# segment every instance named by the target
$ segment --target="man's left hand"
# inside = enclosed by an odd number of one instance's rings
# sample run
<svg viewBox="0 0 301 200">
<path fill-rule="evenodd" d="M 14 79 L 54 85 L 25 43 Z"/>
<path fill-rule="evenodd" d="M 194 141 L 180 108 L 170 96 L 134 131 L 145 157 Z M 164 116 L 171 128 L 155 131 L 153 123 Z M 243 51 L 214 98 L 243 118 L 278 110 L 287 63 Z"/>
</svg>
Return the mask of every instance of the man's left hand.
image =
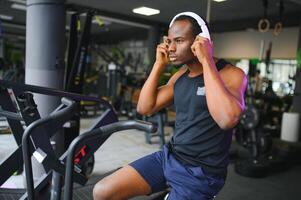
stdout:
<svg viewBox="0 0 301 200">
<path fill-rule="evenodd" d="M 207 62 L 211 59 L 213 59 L 213 47 L 212 43 L 209 39 L 202 37 L 198 35 L 195 39 L 194 43 L 192 44 L 191 49 L 193 53 L 198 59 L 200 63 L 205 64 L 205 62 Z"/>
</svg>

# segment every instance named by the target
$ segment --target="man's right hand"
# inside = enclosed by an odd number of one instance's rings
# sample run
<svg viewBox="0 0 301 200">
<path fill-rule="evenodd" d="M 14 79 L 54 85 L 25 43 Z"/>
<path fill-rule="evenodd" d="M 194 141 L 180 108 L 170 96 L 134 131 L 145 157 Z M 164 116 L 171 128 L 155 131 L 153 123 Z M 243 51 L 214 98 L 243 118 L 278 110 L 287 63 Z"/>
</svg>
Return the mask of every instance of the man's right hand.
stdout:
<svg viewBox="0 0 301 200">
<path fill-rule="evenodd" d="M 166 41 L 165 40 L 164 38 L 164 42 L 160 43 L 157 47 L 156 52 L 156 63 L 163 67 L 164 66 L 166 66 L 169 62 L 169 58 L 168 45 Z"/>
</svg>

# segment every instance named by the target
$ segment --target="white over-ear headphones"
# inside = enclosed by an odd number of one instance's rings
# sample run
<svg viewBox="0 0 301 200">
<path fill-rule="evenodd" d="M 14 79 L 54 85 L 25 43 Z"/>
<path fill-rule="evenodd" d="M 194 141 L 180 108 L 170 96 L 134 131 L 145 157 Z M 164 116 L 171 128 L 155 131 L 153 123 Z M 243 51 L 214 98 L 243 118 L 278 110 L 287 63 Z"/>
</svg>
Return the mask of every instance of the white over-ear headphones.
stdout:
<svg viewBox="0 0 301 200">
<path fill-rule="evenodd" d="M 211 41 L 211 37 L 210 36 L 209 31 L 204 20 L 198 15 L 196 13 L 190 12 L 183 12 L 181 13 L 180 13 L 173 17 L 173 18 L 170 23 L 169 27 L 171 27 L 176 19 L 177 18 L 180 16 L 189 16 L 195 19 L 199 25 L 201 27 L 202 31 L 199 35 L 208 39 Z"/>
</svg>

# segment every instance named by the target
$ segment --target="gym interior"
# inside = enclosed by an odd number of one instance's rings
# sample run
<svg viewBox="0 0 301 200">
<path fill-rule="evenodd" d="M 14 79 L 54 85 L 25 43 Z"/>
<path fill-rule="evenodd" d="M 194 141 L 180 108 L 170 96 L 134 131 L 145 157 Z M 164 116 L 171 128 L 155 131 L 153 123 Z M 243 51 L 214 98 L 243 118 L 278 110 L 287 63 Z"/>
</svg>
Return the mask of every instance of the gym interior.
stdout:
<svg viewBox="0 0 301 200">
<path fill-rule="evenodd" d="M 232 131 L 233 136 L 229 154 L 230 161 L 225 185 L 214 199 L 221 200 L 284 200 L 301 198 L 300 184 L 301 176 L 301 139 L 300 135 L 301 103 L 301 0 L 166 0 L 162 1 L 156 0 L 110 0 L 0 0 L 0 200 L 17 199 L 93 199 L 92 191 L 95 184 L 104 177 L 122 167 L 139 158 L 159 150 L 172 139 L 175 126 L 176 115 L 174 105 L 169 106 L 152 115 L 141 115 L 136 108 L 141 89 L 149 75 L 156 59 L 156 48 L 168 31 L 170 21 L 178 12 L 193 11 L 207 21 L 213 44 L 213 57 L 222 58 L 243 70 L 247 77 L 248 83 L 245 95 L 245 109 L 239 121 Z M 179 70 L 176 66 L 168 65 L 160 77 L 158 85 L 165 85 L 171 76 Z M 167 199 L 168 190 L 149 195 L 136 197 L 131 199 Z"/>
</svg>

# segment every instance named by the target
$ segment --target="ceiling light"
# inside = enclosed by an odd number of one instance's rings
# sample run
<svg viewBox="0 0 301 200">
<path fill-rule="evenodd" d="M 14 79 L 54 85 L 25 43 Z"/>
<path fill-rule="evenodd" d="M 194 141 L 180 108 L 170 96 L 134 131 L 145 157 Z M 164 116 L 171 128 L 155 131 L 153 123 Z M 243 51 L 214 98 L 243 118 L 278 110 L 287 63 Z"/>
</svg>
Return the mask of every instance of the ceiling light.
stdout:
<svg viewBox="0 0 301 200">
<path fill-rule="evenodd" d="M 5 20 L 12 20 L 13 18 L 13 16 L 4 15 L 0 14 L 0 19 Z"/>
<path fill-rule="evenodd" d="M 11 6 L 11 8 L 15 9 L 20 10 L 26 11 L 26 5 L 19 4 L 15 3 L 14 2 Z"/>
<path fill-rule="evenodd" d="M 146 7 L 141 7 L 133 9 L 133 12 L 139 14 L 148 16 L 158 14 L 160 13 L 160 10 L 155 9 Z"/>
<path fill-rule="evenodd" d="M 216 2 L 222 2 L 227 0 L 212 0 Z"/>
</svg>

